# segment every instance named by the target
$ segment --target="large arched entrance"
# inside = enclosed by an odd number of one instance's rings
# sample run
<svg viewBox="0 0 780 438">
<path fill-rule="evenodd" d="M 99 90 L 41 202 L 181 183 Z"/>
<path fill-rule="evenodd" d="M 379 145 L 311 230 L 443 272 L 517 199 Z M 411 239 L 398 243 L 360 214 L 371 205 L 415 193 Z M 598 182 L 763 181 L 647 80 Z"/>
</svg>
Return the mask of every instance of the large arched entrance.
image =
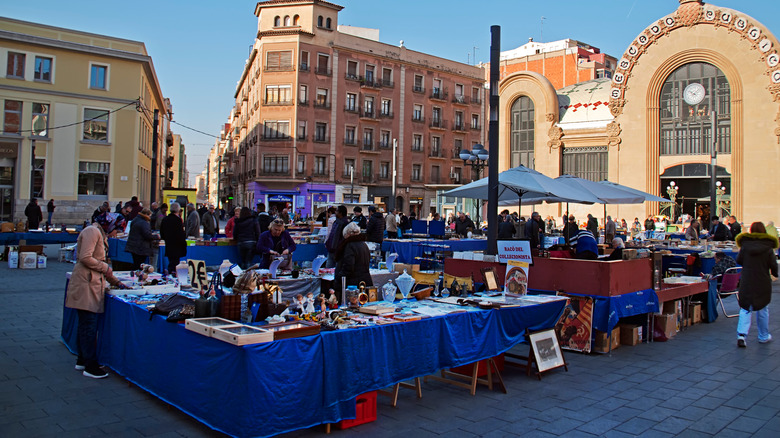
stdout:
<svg viewBox="0 0 780 438">
<path fill-rule="evenodd" d="M 698 218 L 703 217 L 706 223 L 711 215 L 709 210 L 710 196 L 710 182 L 711 168 L 709 164 L 699 163 L 690 163 L 668 167 L 660 176 L 660 185 L 662 194 L 669 195 L 667 188 L 674 186 L 677 191 L 675 217 L 680 217 L 684 214 Z M 716 166 L 716 179 L 724 189 L 723 195 L 719 197 L 719 215 L 730 212 L 730 198 L 731 176 L 724 167 Z"/>
</svg>

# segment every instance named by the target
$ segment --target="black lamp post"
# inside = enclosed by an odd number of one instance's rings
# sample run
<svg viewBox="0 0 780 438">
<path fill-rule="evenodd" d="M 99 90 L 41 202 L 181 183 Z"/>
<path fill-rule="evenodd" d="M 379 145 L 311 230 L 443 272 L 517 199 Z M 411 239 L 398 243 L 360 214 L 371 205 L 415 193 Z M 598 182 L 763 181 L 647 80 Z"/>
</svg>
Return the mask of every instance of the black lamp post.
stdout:
<svg viewBox="0 0 780 438">
<path fill-rule="evenodd" d="M 480 179 L 481 172 L 488 164 L 489 154 L 482 144 L 476 144 L 471 151 L 465 149 L 461 150 L 459 157 L 464 161 L 464 165 L 470 165 L 472 169 L 472 182 Z M 479 220 L 480 200 L 477 200 L 476 219 L 477 217 L 477 228 L 479 228 L 480 218 Z"/>
</svg>

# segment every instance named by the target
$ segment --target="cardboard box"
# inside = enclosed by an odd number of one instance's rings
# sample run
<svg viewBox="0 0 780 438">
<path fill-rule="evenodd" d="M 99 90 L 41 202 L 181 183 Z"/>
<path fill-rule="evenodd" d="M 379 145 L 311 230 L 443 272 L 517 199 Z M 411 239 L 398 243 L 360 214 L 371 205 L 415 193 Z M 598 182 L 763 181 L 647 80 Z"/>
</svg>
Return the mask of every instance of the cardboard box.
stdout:
<svg viewBox="0 0 780 438">
<path fill-rule="evenodd" d="M 420 265 L 418 264 L 413 264 L 415 265 L 410 264 L 400 263 L 394 263 L 393 266 L 393 270 L 396 272 L 403 273 L 404 269 L 405 270 L 409 273 L 420 270 Z"/>
<path fill-rule="evenodd" d="M 620 324 L 620 345 L 634 346 L 641 343 L 643 339 L 643 327 L 638 325 L 626 324 Z"/>
<path fill-rule="evenodd" d="M 33 252 L 37 254 L 38 255 L 44 255 L 44 246 L 42 245 L 28 245 L 20 244 L 19 249 L 19 253 L 28 252 Z"/>
<path fill-rule="evenodd" d="M 37 269 L 37 254 L 34 252 L 21 252 L 19 258 L 19 269 Z"/>
<path fill-rule="evenodd" d="M 691 320 L 692 324 L 698 324 L 702 322 L 702 303 L 698 302 L 692 301 L 689 307 L 689 317 Z"/>
<path fill-rule="evenodd" d="M 677 331 L 678 318 L 676 314 L 657 314 L 654 316 L 655 320 L 655 324 L 665 335 L 669 339 L 676 335 Z"/>
<path fill-rule="evenodd" d="M 622 254 L 622 259 L 625 260 L 632 260 L 637 258 L 637 253 L 638 253 L 637 249 L 624 248 Z"/>
<path fill-rule="evenodd" d="M 602 332 L 594 329 L 594 340 L 592 352 L 606 353 L 610 351 L 610 347 L 606 332 Z M 620 346 L 620 327 L 615 327 L 612 331 L 610 339 L 612 346 L 612 351 Z"/>
<path fill-rule="evenodd" d="M 19 253 L 15 250 L 13 251 L 9 251 L 7 254 L 8 268 L 11 269 L 17 269 L 19 265 Z"/>
<path fill-rule="evenodd" d="M 681 307 L 681 303 L 680 300 L 673 300 L 664 302 L 660 313 L 667 314 L 677 314 L 677 313 Z"/>
<path fill-rule="evenodd" d="M 47 257 L 44 255 L 38 255 L 37 258 L 37 268 L 39 269 L 43 269 L 47 268 Z"/>
</svg>

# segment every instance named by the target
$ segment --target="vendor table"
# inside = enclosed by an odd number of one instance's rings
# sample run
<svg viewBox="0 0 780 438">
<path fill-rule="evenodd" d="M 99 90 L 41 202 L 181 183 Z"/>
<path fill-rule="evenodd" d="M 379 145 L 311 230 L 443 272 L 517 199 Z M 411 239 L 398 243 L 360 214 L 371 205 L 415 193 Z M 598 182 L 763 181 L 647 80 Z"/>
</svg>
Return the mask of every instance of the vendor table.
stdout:
<svg viewBox="0 0 780 438">
<path fill-rule="evenodd" d="M 99 319 L 101 333 L 98 348 L 100 361 L 128 380 L 214 429 L 233 436 L 247 437 L 272 435 L 355 417 L 354 397 L 365 392 L 388 387 L 405 380 L 434 373 L 438 370 L 471 363 L 498 355 L 524 340 L 525 331 L 549 328 L 556 323 L 566 304 L 565 300 L 523 307 L 485 311 L 473 311 L 409 322 L 321 333 L 317 335 L 239 347 L 186 330 L 182 324 L 167 323 L 161 315 L 151 317 L 145 308 L 108 296 L 105 310 Z M 76 347 L 76 312 L 65 307 L 63 316 L 62 339 L 72 352 Z"/>
<path fill-rule="evenodd" d="M 702 317 L 709 323 L 714 322 L 717 318 L 717 280 L 715 279 L 706 282 L 701 282 L 686 284 L 670 284 L 662 283 L 662 288 L 657 291 L 659 304 L 669 301 L 684 298 L 689 300 L 692 296 L 707 293 L 707 299 L 703 302 Z"/>
<path fill-rule="evenodd" d="M 237 264 L 240 258 L 237 245 L 219 246 L 196 246 L 187 246 L 187 255 L 184 259 L 204 260 L 207 266 L 216 266 L 221 264 L 223 260 L 227 259 Z M 324 244 L 299 244 L 293 254 L 293 261 L 299 262 L 306 261 L 311 261 L 319 255 L 327 255 L 327 251 Z M 118 261 L 128 263 L 132 263 L 132 257 L 130 253 L 125 252 L 126 240 L 120 239 L 110 238 L 108 256 L 113 261 Z M 161 245 L 160 250 L 158 270 L 167 265 L 167 259 L 165 259 L 165 245 Z M 255 263 L 261 261 L 260 255 L 254 258 Z"/>
<path fill-rule="evenodd" d="M 426 245 L 447 245 L 450 251 L 485 251 L 487 248 L 487 239 L 463 239 L 459 240 L 384 240 L 382 243 L 382 251 L 392 253 L 398 253 L 397 263 L 402 263 L 413 264 L 417 263 L 417 258 L 422 257 Z"/>
<path fill-rule="evenodd" d="M 78 237 L 78 233 L 65 233 L 59 232 L 55 233 L 35 232 L 27 232 L 19 233 L 14 232 L 10 233 L 0 233 L 0 245 L 19 245 L 21 240 L 24 240 L 26 245 L 64 244 L 73 243 L 77 242 Z"/>
</svg>

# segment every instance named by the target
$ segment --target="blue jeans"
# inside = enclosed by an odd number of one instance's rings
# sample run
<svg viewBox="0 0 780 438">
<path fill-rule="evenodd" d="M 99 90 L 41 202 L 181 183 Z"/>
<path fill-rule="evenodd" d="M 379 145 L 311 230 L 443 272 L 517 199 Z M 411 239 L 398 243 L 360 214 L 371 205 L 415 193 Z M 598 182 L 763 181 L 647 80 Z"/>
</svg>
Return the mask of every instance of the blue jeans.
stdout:
<svg viewBox="0 0 780 438">
<path fill-rule="evenodd" d="M 47 224 L 51 226 L 52 224 L 52 220 L 53 212 L 48 212 L 48 217 Z"/>
<path fill-rule="evenodd" d="M 768 327 L 768 305 L 760 310 L 754 311 L 756 314 L 756 320 L 758 328 L 758 341 L 766 341 L 770 335 Z M 751 312 L 740 307 L 737 331 L 738 336 L 747 336 L 751 325 Z"/>
<path fill-rule="evenodd" d="M 252 261 L 254 257 L 254 253 L 257 242 L 253 241 L 243 241 L 238 243 L 238 248 L 241 259 L 240 264 L 241 269 L 245 269 L 250 266 Z"/>
<path fill-rule="evenodd" d="M 78 309 L 77 340 L 77 350 L 79 362 L 84 364 L 88 370 L 93 369 L 99 365 L 97 359 L 97 342 L 98 314 L 93 312 Z"/>
</svg>

